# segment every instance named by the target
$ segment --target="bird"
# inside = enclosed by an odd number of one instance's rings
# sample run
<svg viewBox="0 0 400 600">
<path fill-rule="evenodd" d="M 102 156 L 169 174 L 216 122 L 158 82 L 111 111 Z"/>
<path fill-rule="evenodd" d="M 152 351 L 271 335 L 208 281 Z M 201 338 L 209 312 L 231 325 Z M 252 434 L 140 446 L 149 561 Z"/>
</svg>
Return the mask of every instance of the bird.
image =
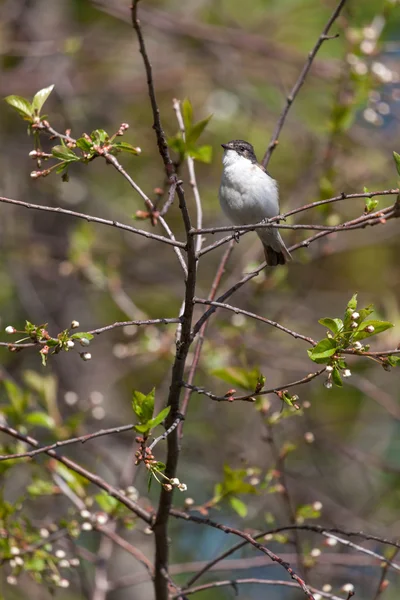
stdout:
<svg viewBox="0 0 400 600">
<path fill-rule="evenodd" d="M 279 215 L 279 201 L 278 184 L 258 162 L 252 144 L 243 140 L 233 140 L 220 146 L 224 149 L 223 160 L 223 168 L 219 192 L 219 200 L 223 212 L 234 225 L 248 225 L 258 223 Z M 256 231 L 263 245 L 267 265 L 272 267 L 284 264 L 291 260 L 291 256 L 284 243 L 277 227 L 257 228 Z"/>
</svg>

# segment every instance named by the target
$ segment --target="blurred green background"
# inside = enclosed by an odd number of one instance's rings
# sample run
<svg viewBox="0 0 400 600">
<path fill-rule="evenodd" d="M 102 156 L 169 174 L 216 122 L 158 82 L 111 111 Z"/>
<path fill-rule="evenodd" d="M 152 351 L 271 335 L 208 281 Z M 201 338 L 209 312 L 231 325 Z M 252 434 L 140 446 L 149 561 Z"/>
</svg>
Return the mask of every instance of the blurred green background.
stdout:
<svg viewBox="0 0 400 600">
<path fill-rule="evenodd" d="M 196 163 L 196 173 L 204 210 L 204 226 L 226 225 L 217 200 L 223 142 L 240 137 L 252 142 L 261 161 L 285 99 L 336 3 L 328 0 L 197 0 L 141 1 L 139 13 L 152 65 L 163 124 L 169 137 L 179 131 L 171 100 L 190 98 L 197 120 L 214 115 L 201 140 L 214 148 L 211 164 Z M 349 0 L 331 32 L 341 36 L 325 42 L 291 111 L 268 169 L 279 182 L 282 211 L 337 194 L 388 189 L 399 185 L 391 151 L 399 151 L 400 79 L 400 13 L 397 2 L 377 0 L 362 3 Z M 4 0 L 0 3 L 1 95 L 16 94 L 31 98 L 39 89 L 56 84 L 45 110 L 55 130 L 71 129 L 74 137 L 101 127 L 113 134 L 124 121 L 131 126 L 123 139 L 143 150 L 139 157 L 122 156 L 121 162 L 137 183 L 156 202 L 154 189 L 165 185 L 162 166 L 157 150 L 143 64 L 131 24 L 129 0 Z M 183 284 L 180 268 L 172 248 L 126 233 L 62 216 L 0 204 L 0 325 L 22 328 L 25 320 L 46 324 L 54 336 L 76 318 L 84 331 L 120 320 L 177 316 L 182 300 Z M 295 390 L 307 407 L 302 415 L 281 419 L 273 428 L 278 453 L 285 441 L 297 445 L 286 461 L 287 483 L 294 506 L 319 501 L 324 505 L 318 523 L 371 532 L 395 539 L 399 534 L 399 375 L 394 368 L 389 374 L 374 362 L 348 360 L 353 374 L 341 389 L 326 390 L 320 378 Z M 352 294 L 358 290 L 360 305 L 375 304 L 378 315 L 396 325 L 372 343 L 373 350 L 395 348 L 400 340 L 399 224 L 394 219 L 383 226 L 330 236 L 296 253 L 290 266 L 263 273 L 235 294 L 230 302 L 318 339 L 325 334 L 317 319 L 340 316 Z M 76 351 L 54 357 L 44 369 L 36 352 L 10 353 L 1 348 L 0 377 L 32 390 L 25 372 L 32 370 L 57 378 L 53 400 L 64 420 L 78 412 L 84 415 L 79 432 L 133 422 L 130 400 L 132 388 L 147 392 L 155 385 L 158 407 L 165 404 L 174 349 L 174 326 L 115 329 L 96 338 L 91 345 L 92 361 L 84 364 Z M 69 209 L 123 222 L 154 231 L 148 221 L 132 221 L 143 204 L 124 179 L 101 160 L 71 169 L 69 184 L 54 176 L 32 182 L 31 141 L 19 116 L 4 102 L 0 114 L 1 159 L 0 194 L 14 199 Z M 276 464 L 262 415 L 250 404 L 219 403 L 193 393 L 184 429 L 179 474 L 197 505 L 209 500 L 226 464 L 234 468 L 260 468 L 263 475 Z M 257 367 L 267 377 L 267 387 L 283 385 L 314 371 L 303 342 L 239 315 L 220 311 L 211 321 L 195 383 L 223 395 L 228 385 L 211 374 L 221 367 Z M 336 594 L 348 580 L 355 584 L 358 598 L 374 598 L 381 571 L 378 562 L 345 549 L 324 547 L 322 538 L 308 534 L 303 536 L 305 553 L 318 546 L 323 551 L 307 580 L 318 588 L 329 582 Z M 207 560 L 235 541 L 218 531 L 187 523 L 171 522 L 171 564 Z M 89 445 L 64 451 L 116 484 L 119 465 L 131 461 L 131 433 L 92 441 Z M 290 521 L 282 495 L 261 493 L 246 499 L 248 514 L 244 520 L 225 505 L 211 516 L 239 527 L 268 528 L 266 513 L 272 513 L 280 526 Z M 263 258 L 256 235 L 248 234 L 236 245 L 221 285 L 224 291 Z M 344 201 L 294 218 L 288 222 L 335 224 L 363 214 L 364 199 Z M 35 501 L 27 498 L 23 512 L 39 525 L 55 522 L 71 508 L 67 499 Z M 14 501 L 24 495 L 33 471 L 18 463 L 4 477 L 4 496 Z M 200 260 L 197 296 L 206 298 L 224 248 L 220 247 Z M 208 579 L 240 577 L 284 578 L 282 570 L 265 561 L 263 567 L 243 568 L 208 574 Z M 23 575 L 17 587 L 8 586 L 3 573 L 0 588 L 6 599 L 51 597 Z M 112 582 L 140 570 L 129 555 L 117 549 L 109 558 L 109 577 Z M 301 598 L 299 590 L 242 586 L 238 597 L 253 599 L 265 594 L 272 599 Z M 152 585 L 147 582 L 109 592 L 109 600 L 153 599 Z M 84 598 L 95 569 L 85 562 L 83 579 L 76 576 L 72 588 L 57 593 L 60 598 Z M 153 541 L 139 523 L 132 532 L 121 532 L 151 558 Z M 177 202 L 166 217 L 177 238 L 185 239 Z M 234 597 L 232 588 L 199 593 L 201 600 Z M 100 542 L 97 534 L 85 534 L 78 543 L 96 553 Z M 147 502 L 146 476 L 140 468 L 134 479 L 143 501 Z M 185 165 L 181 169 L 193 218 L 195 207 Z M 306 237 L 302 231 L 283 231 L 288 246 Z M 399 581 L 389 573 L 392 582 L 383 598 L 397 599 Z M 270 546 L 296 563 L 291 544 Z M 281 411 L 280 399 L 271 395 L 269 414 Z M 31 431 L 45 444 L 50 434 L 38 428 Z M 234 557 L 255 557 L 255 549 L 246 549 Z M 389 206 L 394 197 L 382 197 L 378 206 Z M 175 503 L 182 507 L 185 495 L 175 494 Z M 307 431 L 316 437 L 311 445 L 304 440 Z M 156 485 L 148 498 L 157 502 Z M 2 388 L 0 398 L 4 406 L 8 399 Z M 156 454 L 163 459 L 162 444 Z"/>
</svg>

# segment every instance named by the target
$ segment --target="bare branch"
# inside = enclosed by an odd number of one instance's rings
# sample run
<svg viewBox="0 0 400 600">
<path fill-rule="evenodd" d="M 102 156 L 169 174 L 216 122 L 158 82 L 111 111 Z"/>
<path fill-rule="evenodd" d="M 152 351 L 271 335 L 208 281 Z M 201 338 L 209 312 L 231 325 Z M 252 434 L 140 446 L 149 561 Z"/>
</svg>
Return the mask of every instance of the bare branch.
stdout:
<svg viewBox="0 0 400 600">
<path fill-rule="evenodd" d="M 395 547 L 400 550 L 400 543 L 396 541 L 365 533 L 361 531 L 348 531 L 338 528 L 323 527 L 309 524 L 311 525 L 292 525 L 264 531 L 253 536 L 257 540 L 266 536 L 273 535 L 293 530 L 314 532 L 320 534 L 328 535 L 336 533 L 350 537 L 359 537 L 365 540 L 370 540 Z M 248 541 L 243 541 L 236 544 L 202 566 L 200 570 L 187 581 L 186 588 L 194 584 L 202 575 L 214 567 L 216 564 L 230 556 L 247 545 Z M 208 519 L 204 518 L 205 524 L 207 524 Z M 191 520 L 191 516 L 189 513 L 189 520 Z"/>
<path fill-rule="evenodd" d="M 189 371 L 187 384 L 192 385 L 196 371 L 200 358 L 208 322 L 205 322 L 199 330 L 197 342 L 191 366 Z M 226 265 L 233 250 L 234 241 L 233 243 L 232 241 L 228 248 L 223 255 L 219 265 L 214 279 L 211 288 L 208 298 L 210 300 L 214 299 L 221 281 L 223 274 L 224 274 Z M 192 391 L 188 386 L 186 389 L 182 403 L 181 412 L 185 416 Z M 182 423 L 179 428 L 179 437 L 182 437 L 183 427 L 182 429 Z"/>
<path fill-rule="evenodd" d="M 73 471 L 79 474 L 89 481 L 106 491 L 109 495 L 115 498 L 144 521 L 150 524 L 152 523 L 152 514 L 145 510 L 138 504 L 131 500 L 120 491 L 109 484 L 103 479 L 97 475 L 87 470 L 68 458 L 60 456 L 53 450 L 47 450 L 46 453 L 56 460 L 62 463 Z M 0 424 L 0 431 L 16 439 L 20 440 L 33 447 L 39 447 L 39 442 L 31 436 L 27 436 L 8 426 Z"/>
<path fill-rule="evenodd" d="M 328 33 L 331 27 L 338 17 L 346 1 L 347 0 L 340 0 L 340 1 L 327 23 L 312 50 L 309 54 L 306 62 L 296 82 L 286 100 L 285 106 L 279 118 L 274 132 L 262 161 L 262 166 L 267 167 L 272 154 L 278 143 L 278 139 L 285 122 L 288 113 L 309 72 L 316 54 L 325 40 L 330 39 Z"/>
<path fill-rule="evenodd" d="M 186 158 L 189 174 L 190 182 L 195 200 L 196 208 L 196 216 L 197 214 L 196 225 L 197 229 L 201 229 L 203 217 L 202 206 L 201 200 L 197 184 L 193 158 L 188 154 Z M 186 137 L 186 133 L 179 100 L 175 99 L 173 101 L 173 107 L 175 111 L 182 136 L 185 141 Z M 202 245 L 202 236 L 200 235 L 196 241 L 196 253 L 200 252 Z"/>
<path fill-rule="evenodd" d="M 242 314 L 249 317 L 267 324 L 287 333 L 297 339 L 301 339 L 314 346 L 318 343 L 310 337 L 305 336 L 287 328 L 276 322 L 261 316 L 228 304 L 202 299 L 196 297 L 192 300 L 197 304 L 207 305 L 225 309 L 233 312 L 236 314 Z M 200 320 L 199 320 L 194 327 L 192 336 L 195 337 L 201 327 Z"/>
<path fill-rule="evenodd" d="M 131 430 L 135 427 L 132 424 L 121 426 L 107 429 L 103 429 L 96 432 L 69 439 L 56 442 L 50 445 L 38 448 L 38 449 L 22 453 L 4 455 L 0 455 L 0 461 L 23 458 L 31 458 L 42 453 L 48 453 L 49 450 L 53 450 L 60 447 L 78 443 L 84 443 L 95 438 Z"/>
<path fill-rule="evenodd" d="M 173 163 L 170 156 L 167 142 L 160 118 L 160 113 L 156 98 L 151 64 L 147 52 L 140 24 L 137 15 L 137 7 L 139 0 L 132 0 L 132 23 L 138 39 L 140 51 L 142 55 L 147 78 L 148 91 L 153 114 L 153 125 L 156 135 L 159 152 L 163 162 L 166 174 L 171 184 L 175 183 L 181 213 L 187 240 L 186 248 L 187 254 L 187 272 L 185 289 L 184 308 L 181 318 L 181 328 L 174 363 L 172 369 L 171 381 L 167 404 L 172 408 L 166 420 L 166 429 L 170 427 L 180 414 L 179 409 L 180 402 L 181 386 L 186 362 L 191 343 L 191 331 L 194 307 L 193 298 L 195 293 L 197 262 L 194 239 L 189 233 L 191 229 L 190 218 L 181 181 L 178 180 Z M 172 493 L 162 487 L 156 519 L 153 528 L 155 536 L 156 555 L 155 562 L 155 592 L 157 600 L 168 600 L 168 565 L 169 555 L 168 526 L 169 514 L 172 503 Z M 178 462 L 179 452 L 178 434 L 176 427 L 167 438 L 167 456 L 165 474 L 169 479 L 175 477 Z"/>
<path fill-rule="evenodd" d="M 236 401 L 245 401 L 254 402 L 253 398 L 258 396 L 280 392 L 295 386 L 307 383 L 325 372 L 326 368 L 325 367 L 316 372 L 309 374 L 303 378 L 287 384 L 273 388 L 262 390 L 259 392 L 254 392 L 250 394 L 241 396 L 236 396 L 232 395 L 228 396 L 218 396 L 208 391 L 201 387 L 195 386 L 185 382 L 182 382 L 182 386 L 192 390 L 199 394 L 204 395 L 215 401 L 222 402 L 227 401 L 231 402 Z"/>
<path fill-rule="evenodd" d="M 104 153 L 104 157 L 106 158 L 107 162 L 111 163 L 116 169 L 142 197 L 150 211 L 152 214 L 154 211 L 154 205 L 150 199 L 139 187 L 125 170 L 115 157 L 108 153 Z M 173 233 L 169 226 L 165 220 L 161 215 L 158 215 L 158 220 L 172 241 L 176 241 Z M 187 267 L 181 251 L 177 246 L 174 250 L 177 256 L 186 277 L 187 277 Z"/>
<path fill-rule="evenodd" d="M 175 429 L 184 418 L 183 415 L 179 415 L 169 428 L 161 435 L 159 437 L 155 438 L 153 442 L 148 447 L 149 450 L 151 450 L 161 441 L 167 438 Z"/>
<path fill-rule="evenodd" d="M 333 539 L 341 544 L 354 549 L 369 556 L 373 557 L 393 568 L 393 569 L 400 572 L 400 565 L 373 551 L 350 541 L 339 537 L 331 533 L 325 532 L 321 532 L 321 534 L 329 539 Z"/>
<path fill-rule="evenodd" d="M 167 324 L 173 324 L 180 323 L 180 318 L 157 318 L 159 319 L 137 320 L 128 321 L 120 322 L 116 322 L 110 325 L 88 331 L 87 333 L 94 334 L 98 335 L 106 331 L 121 327 L 134 326 L 132 325 L 140 326 L 144 325 Z"/>
<path fill-rule="evenodd" d="M 361 223 L 365 226 L 373 223 L 375 219 L 381 219 L 389 214 L 391 219 L 397 216 L 394 211 L 394 205 L 369 214 L 364 214 L 357 218 L 334 226 L 311 224 L 295 224 L 291 225 L 283 223 L 275 222 L 280 218 L 285 219 L 287 215 L 275 217 L 269 220 L 265 220 L 255 224 L 243 225 L 234 225 L 214 227 L 213 228 L 193 229 L 190 235 L 214 234 L 220 232 L 226 232 L 230 231 L 244 233 L 258 229 L 273 228 L 293 230 L 312 230 L 332 232 L 336 232 L 345 229 L 356 229 L 355 225 Z M 199 254 L 204 254 L 204 251 Z"/>
<path fill-rule="evenodd" d="M 242 538 L 248 543 L 267 555 L 272 561 L 279 564 L 288 572 L 290 576 L 300 587 L 309 600 L 314 600 L 314 596 L 306 584 L 294 571 L 288 563 L 270 550 L 264 545 L 257 542 L 255 538 L 248 533 L 239 530 L 216 522 L 209 519 L 193 515 L 174 509 L 169 512 L 172 516 L 199 524 L 204 524 L 222 531 L 225 533 L 230 533 Z"/>
<path fill-rule="evenodd" d="M 237 592 L 237 585 L 248 584 L 259 584 L 268 585 L 272 587 L 276 586 L 280 586 L 293 588 L 297 588 L 298 584 L 290 581 L 269 579 L 247 578 L 241 578 L 243 579 L 225 580 L 208 583 L 190 588 L 183 588 L 182 593 L 173 595 L 172 599 L 180 600 L 186 596 L 202 591 L 223 587 L 231 587 Z M 331 600 L 344 600 L 344 599 L 328 592 L 324 592 L 316 588 L 310 586 L 309 588 L 312 593 L 319 594 L 319 596 Z"/>
<path fill-rule="evenodd" d="M 123 230 L 151 239 L 179 248 L 185 249 L 185 243 L 170 239 L 160 235 L 151 233 L 143 230 L 137 229 L 128 225 L 123 224 L 116 221 L 101 218 L 58 207 L 53 207 L 38 205 L 21 201 L 3 197 L 0 197 L 0 202 L 21 206 L 22 207 L 41 211 L 59 213 L 92 222 L 112 227 Z"/>
<path fill-rule="evenodd" d="M 175 174 L 175 169 L 172 161 L 170 157 L 167 141 L 161 122 L 159 108 L 157 103 L 153 79 L 152 68 L 147 52 L 140 24 L 137 15 L 137 6 L 140 0 L 132 0 L 132 23 L 138 39 L 140 52 L 143 58 L 147 79 L 147 83 L 149 96 L 153 114 L 153 129 L 155 130 L 159 152 L 164 164 L 166 174 L 168 178 Z"/>
</svg>

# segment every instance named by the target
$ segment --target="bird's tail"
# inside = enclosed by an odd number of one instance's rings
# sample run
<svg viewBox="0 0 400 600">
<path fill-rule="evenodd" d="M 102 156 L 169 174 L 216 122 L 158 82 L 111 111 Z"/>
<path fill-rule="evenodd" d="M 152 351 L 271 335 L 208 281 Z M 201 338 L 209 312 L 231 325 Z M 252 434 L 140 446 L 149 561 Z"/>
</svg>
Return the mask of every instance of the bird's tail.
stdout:
<svg viewBox="0 0 400 600">
<path fill-rule="evenodd" d="M 283 265 L 291 260 L 291 255 L 279 235 L 279 245 L 276 243 L 278 240 L 275 241 L 274 246 L 268 244 L 263 242 L 263 246 L 267 265 L 273 267 L 279 265 Z"/>
</svg>

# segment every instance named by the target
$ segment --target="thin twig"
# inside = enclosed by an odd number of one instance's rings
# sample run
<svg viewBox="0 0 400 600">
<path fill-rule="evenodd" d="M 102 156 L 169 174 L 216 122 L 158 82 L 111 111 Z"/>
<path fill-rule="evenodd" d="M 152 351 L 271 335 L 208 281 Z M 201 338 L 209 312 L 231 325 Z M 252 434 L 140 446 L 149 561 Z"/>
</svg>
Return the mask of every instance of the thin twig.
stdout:
<svg viewBox="0 0 400 600">
<path fill-rule="evenodd" d="M 68 458 L 60 456 L 53 450 L 47 450 L 45 453 L 63 464 L 86 479 L 107 492 L 111 496 L 115 498 L 144 521 L 150 524 L 152 523 L 152 514 L 147 511 L 124 495 L 123 493 L 112 486 L 99 476 L 87 470 Z M 31 446 L 38 447 L 40 443 L 31 436 L 27 436 L 8 426 L 0 424 L 0 431 Z"/>
<path fill-rule="evenodd" d="M 74 438 L 70 438 L 66 440 L 58 441 L 50 445 L 41 447 L 37 449 L 23 453 L 10 454 L 6 455 L 0 455 L 0 461 L 24 458 L 31 458 L 42 453 L 48 453 L 49 450 L 54 450 L 61 447 L 78 443 L 84 443 L 95 438 L 131 430 L 135 427 L 132 424 L 100 430 L 91 434 L 87 434 Z"/>
<path fill-rule="evenodd" d="M 399 217 L 399 212 L 396 204 L 392 206 L 370 215 L 365 215 L 349 221 L 338 227 L 337 232 L 342 231 L 347 231 L 362 228 L 369 224 L 375 224 L 384 223 L 389 219 Z M 265 268 L 266 264 L 265 261 L 253 271 L 247 274 L 238 282 L 220 296 L 216 302 L 223 302 L 244 285 L 259 274 Z M 313 242 L 332 233 L 332 231 L 322 231 L 290 247 L 288 251 L 293 252 L 298 249 L 303 247 L 307 247 Z M 202 316 L 195 325 L 194 329 L 197 330 L 218 308 L 211 306 Z M 204 248 L 201 254 L 211 250 L 214 246 Z M 230 239 L 226 237 L 226 242 Z"/>
<path fill-rule="evenodd" d="M 359 537 L 365 540 L 370 540 L 395 547 L 400 550 L 400 543 L 396 541 L 365 533 L 361 531 L 349 531 L 339 528 L 324 527 L 310 524 L 311 525 L 294 525 L 270 529 L 254 535 L 254 539 L 258 540 L 264 537 L 294 530 L 303 531 L 308 531 L 320 534 L 338 534 L 350 537 Z M 243 541 L 236 544 L 202 566 L 200 570 L 187 581 L 186 588 L 194 584 L 199 578 L 218 563 L 230 556 L 247 545 L 249 541 Z M 206 525 L 207 525 L 208 518 L 203 518 Z M 201 518 L 196 516 L 196 523 Z M 189 514 L 188 520 L 191 520 L 192 515 Z M 173 516 L 181 517 L 182 516 L 173 514 Z"/>
<path fill-rule="evenodd" d="M 208 322 L 205 322 L 198 332 L 197 341 L 192 363 L 189 372 L 187 380 L 188 385 L 192 385 L 200 358 L 203 345 L 208 324 Z M 212 284 L 208 298 L 210 300 L 214 299 L 221 281 L 223 274 L 224 274 L 226 265 L 233 250 L 234 242 L 231 243 L 225 252 L 222 257 Z M 186 415 L 188 405 L 192 391 L 188 386 L 186 388 L 181 407 L 181 414 Z M 182 424 L 181 424 L 178 431 L 179 437 L 182 437 L 183 429 Z"/>
<path fill-rule="evenodd" d="M 368 225 L 369 221 L 373 221 L 385 217 L 388 212 L 392 213 L 394 206 L 391 206 L 366 215 L 364 214 L 357 218 L 334 226 L 311 224 L 295 224 L 291 225 L 283 223 L 277 223 L 278 216 L 272 219 L 264 220 L 258 223 L 246 225 L 236 225 L 222 226 L 192 230 L 190 235 L 196 235 L 213 234 L 221 232 L 238 232 L 242 234 L 258 229 L 271 228 L 290 230 L 310 230 L 334 232 L 346 229 L 355 229 L 354 225 L 361 223 Z M 204 249 L 200 254 L 204 253 Z"/>
<path fill-rule="evenodd" d="M 148 448 L 150 451 L 161 441 L 167 438 L 175 429 L 183 419 L 184 418 L 182 414 L 180 414 L 168 429 L 161 435 L 153 440 L 153 441 Z"/>
<path fill-rule="evenodd" d="M 218 523 L 207 518 L 199 517 L 174 509 L 170 511 L 172 516 L 199 524 L 203 524 L 220 530 L 225 533 L 229 533 L 240 537 L 253 546 L 268 556 L 272 561 L 281 565 L 289 574 L 292 579 L 298 584 L 305 594 L 310 600 L 314 600 L 314 596 L 304 581 L 294 572 L 289 563 L 285 562 L 282 558 L 275 554 L 264 545 L 256 541 L 249 533 Z"/>
<path fill-rule="evenodd" d="M 151 325 L 160 324 L 175 324 L 180 322 L 180 318 L 160 318 L 156 319 L 140 320 L 136 320 L 121 322 L 116 322 L 112 324 L 102 327 L 88 331 L 87 333 L 94 334 L 98 335 L 104 332 L 117 328 L 121 327 L 136 326 Z"/>
<path fill-rule="evenodd" d="M 197 304 L 212 306 L 225 309 L 233 312 L 236 314 L 242 314 L 249 317 L 267 324 L 287 333 L 297 339 L 301 339 L 314 346 L 318 343 L 310 337 L 305 336 L 287 328 L 276 322 L 256 314 L 231 305 L 219 302 L 202 299 L 196 297 L 192 300 Z M 199 330 L 198 324 L 196 324 L 193 330 L 193 337 L 195 337 Z"/>
<path fill-rule="evenodd" d="M 32 209 L 41 211 L 58 213 L 96 223 L 127 231 L 141 236 L 161 242 L 165 244 L 184 249 L 186 244 L 163 236 L 138 229 L 128 225 L 120 223 L 114 220 L 110 220 L 97 217 L 58 207 L 52 207 L 39 205 L 12 199 L 4 197 L 0 197 L 0 202 L 15 205 L 29 209 Z"/>
<path fill-rule="evenodd" d="M 197 184 L 194 164 L 194 160 L 188 152 L 186 159 L 188 167 L 190 182 L 195 200 L 196 208 L 196 228 L 200 230 L 202 226 L 203 216 L 201 198 Z M 173 105 L 177 118 L 178 123 L 182 136 L 183 140 L 186 140 L 186 135 L 185 126 L 181 111 L 181 104 L 179 100 L 175 99 L 173 101 Z M 196 240 L 196 253 L 200 252 L 203 240 L 201 234 Z"/>
<path fill-rule="evenodd" d="M 343 545 L 354 549 L 360 552 L 377 559 L 391 567 L 396 571 L 400 571 L 400 565 L 373 551 L 348 540 L 339 537 L 331 533 L 325 532 L 321 532 L 321 534 L 329 539 L 333 539 Z"/>
<path fill-rule="evenodd" d="M 129 183 L 141 196 L 144 200 L 151 213 L 153 212 L 155 207 L 150 199 L 139 187 L 125 170 L 115 157 L 109 154 L 105 153 L 104 155 L 107 161 L 113 165 L 116 169 Z M 161 215 L 158 215 L 158 220 L 160 224 L 166 232 L 168 236 L 172 241 L 176 241 L 173 233 L 169 226 L 165 220 Z M 179 262 L 183 270 L 186 278 L 187 276 L 187 267 L 182 253 L 179 248 L 175 247 L 174 250 L 177 256 Z"/>
<path fill-rule="evenodd" d="M 261 584 L 268 585 L 272 587 L 276 586 L 280 586 L 294 588 L 298 588 L 298 584 L 290 581 L 270 579 L 248 578 L 243 578 L 241 579 L 225 580 L 213 582 L 190 588 L 183 588 L 182 593 L 173 595 L 171 599 L 179 600 L 189 595 L 206 590 L 224 587 L 231 587 L 237 592 L 237 585 L 248 584 Z M 324 592 L 316 588 L 310 586 L 309 588 L 313 593 L 317 594 L 321 597 L 331 600 L 344 600 L 344 599 L 328 592 Z"/>
<path fill-rule="evenodd" d="M 221 402 L 246 401 L 253 402 L 255 397 L 268 394 L 277 393 L 298 385 L 307 383 L 325 372 L 325 367 L 316 372 L 311 373 L 301 379 L 273 388 L 263 390 L 246 395 L 238 396 L 231 395 L 223 396 L 218 396 L 200 387 L 184 382 L 182 382 L 182 386 L 191 389 L 199 394 L 204 395 L 215 401 Z"/>
<path fill-rule="evenodd" d="M 327 23 L 319 37 L 313 49 L 309 54 L 306 62 L 297 80 L 290 93 L 286 99 L 286 103 L 277 123 L 276 127 L 262 161 L 262 166 L 267 167 L 272 154 L 278 143 L 278 139 L 285 122 L 286 118 L 291 106 L 305 81 L 317 53 L 324 41 L 332 37 L 327 35 L 331 27 L 338 17 L 346 1 L 347 0 L 340 0 L 340 1 Z"/>
</svg>

